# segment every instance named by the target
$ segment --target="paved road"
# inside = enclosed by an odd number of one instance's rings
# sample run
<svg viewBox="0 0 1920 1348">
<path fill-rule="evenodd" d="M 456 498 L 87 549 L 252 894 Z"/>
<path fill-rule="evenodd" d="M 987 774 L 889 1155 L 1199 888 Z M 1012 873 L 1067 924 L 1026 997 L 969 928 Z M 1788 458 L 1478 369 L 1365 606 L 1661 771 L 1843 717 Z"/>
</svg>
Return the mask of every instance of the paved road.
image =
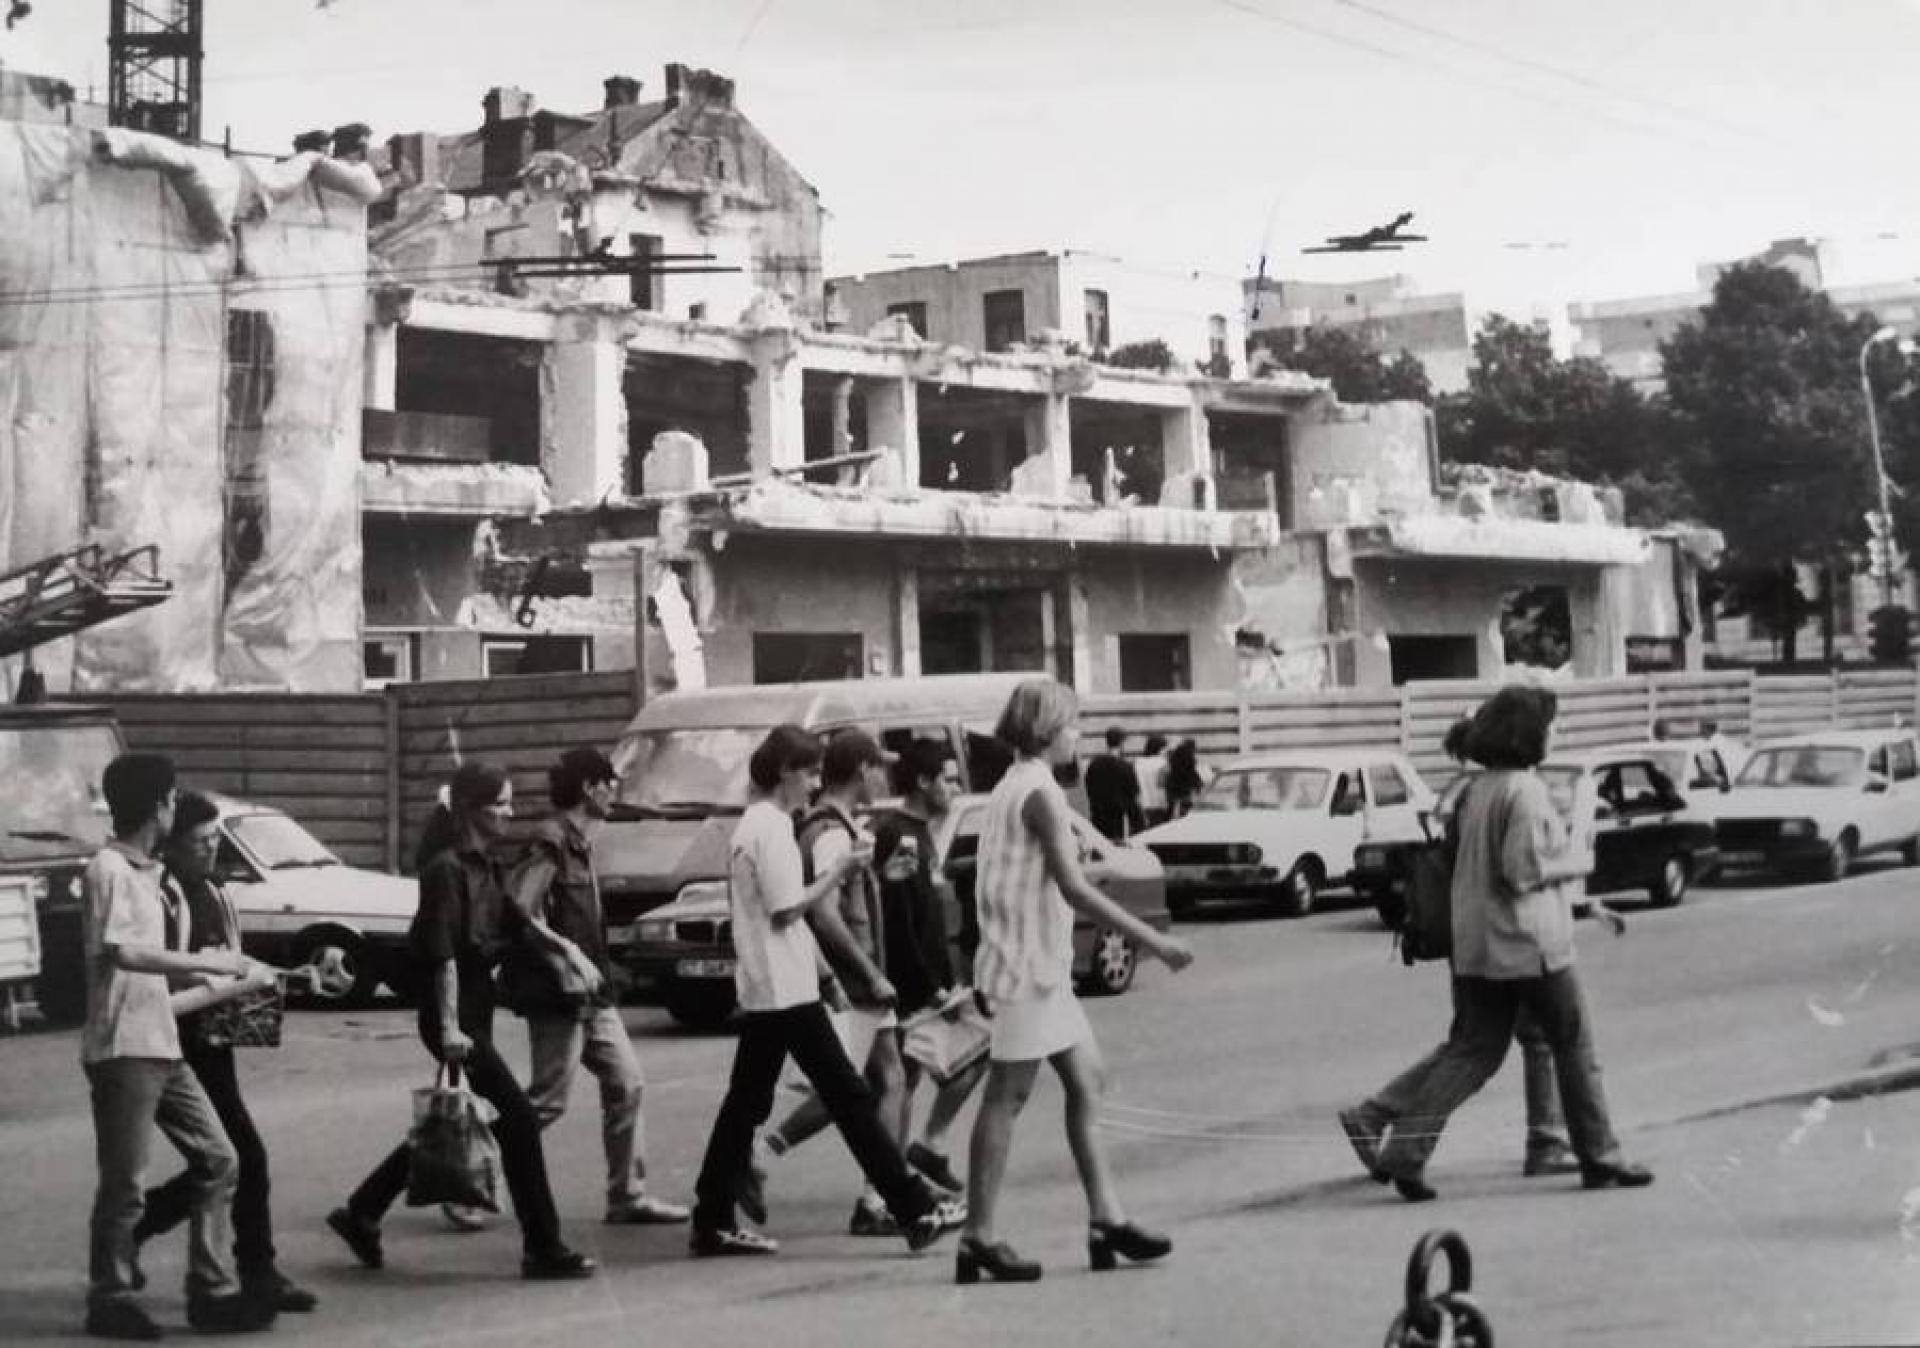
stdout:
<svg viewBox="0 0 1920 1348">
<path fill-rule="evenodd" d="M 572 1237 L 608 1266 L 590 1284 L 523 1286 L 510 1227 L 457 1236 L 428 1213 L 399 1212 L 389 1223 L 387 1271 L 354 1269 L 318 1221 L 403 1128 L 407 1089 L 428 1077 L 405 1011 L 296 1015 L 284 1049 L 247 1055 L 249 1091 L 273 1151 L 283 1262 L 324 1297 L 319 1315 L 284 1319 L 273 1339 L 327 1344 L 600 1342 L 842 1344 L 885 1334 L 909 1344 L 1053 1344 L 1099 1332 L 1107 1342 L 1377 1344 L 1393 1309 L 1408 1248 L 1425 1227 L 1451 1224 L 1473 1242 L 1479 1294 L 1507 1343 L 1691 1344 L 1920 1342 L 1920 1211 L 1903 1220 L 1903 1203 L 1920 1204 L 1920 1110 L 1906 1093 L 1813 1105 L 1818 1089 L 1905 1063 L 1920 1050 L 1920 899 L 1914 872 L 1882 867 L 1837 886 L 1703 889 L 1678 911 L 1637 913 L 1624 940 L 1584 928 L 1582 954 L 1617 1121 L 1630 1151 L 1660 1172 L 1651 1191 L 1583 1195 L 1571 1181 L 1519 1179 L 1520 1103 L 1513 1069 L 1457 1116 L 1431 1172 L 1443 1201 L 1411 1208 L 1358 1176 L 1331 1113 L 1425 1050 L 1444 1027 L 1444 978 L 1400 967 L 1368 912 L 1335 910 L 1295 923 L 1230 912 L 1189 925 L 1201 962 L 1177 979 L 1153 967 L 1128 997 L 1092 1006 L 1115 1075 L 1109 1126 L 1127 1197 L 1142 1217 L 1172 1227 L 1181 1247 L 1167 1267 L 1093 1277 L 1076 1245 L 1083 1215 L 1059 1126 L 1058 1090 L 1043 1086 L 1024 1121 L 1004 1213 L 1005 1234 L 1049 1264 L 1039 1287 L 954 1289 L 949 1260 L 842 1235 L 855 1179 L 845 1152 L 825 1138 L 775 1172 L 773 1231 L 787 1243 L 775 1261 L 689 1261 L 680 1232 L 599 1227 L 594 1104 L 585 1082 L 549 1146 Z M 0 1042 L 0 1343 L 61 1341 L 78 1322 L 91 1142 L 72 1034 L 27 1034 Z M 685 1196 L 717 1099 L 731 1041 L 676 1031 L 657 1011 L 630 1011 L 651 1077 L 648 1117 L 659 1190 Z M 158 1315 L 180 1322 L 178 1240 L 148 1253 Z"/>
</svg>

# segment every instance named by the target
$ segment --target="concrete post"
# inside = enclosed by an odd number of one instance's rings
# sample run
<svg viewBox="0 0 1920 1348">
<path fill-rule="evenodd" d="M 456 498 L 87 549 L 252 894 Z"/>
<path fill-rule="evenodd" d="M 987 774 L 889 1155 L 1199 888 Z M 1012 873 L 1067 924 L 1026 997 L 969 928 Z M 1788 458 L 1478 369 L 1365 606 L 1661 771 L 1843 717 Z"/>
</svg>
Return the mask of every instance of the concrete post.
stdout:
<svg viewBox="0 0 1920 1348">
<path fill-rule="evenodd" d="M 1178 474 L 1210 476 L 1212 472 L 1212 457 L 1209 426 L 1200 393 L 1196 391 L 1188 407 L 1166 410 L 1162 414 L 1163 471 L 1168 479 Z"/>
<path fill-rule="evenodd" d="M 797 358 L 798 339 L 790 329 L 763 331 L 752 343 L 753 380 L 748 390 L 750 441 L 750 467 L 754 477 L 764 477 L 779 469 L 800 467 L 805 461 L 805 425 L 802 392 L 802 366 Z"/>
<path fill-rule="evenodd" d="M 625 347 L 617 341 L 595 340 L 557 343 L 549 348 L 543 390 L 543 425 L 546 441 L 544 460 L 556 505 L 596 503 L 610 494 L 626 494 L 628 450 L 624 388 Z"/>
<path fill-rule="evenodd" d="M 855 382 L 852 376 L 844 375 L 835 380 L 833 391 L 832 420 L 832 457 L 843 457 L 852 453 L 851 401 Z"/>
<path fill-rule="evenodd" d="M 1089 606 L 1084 583 L 1078 576 L 1070 573 L 1067 578 L 1069 640 L 1071 644 L 1071 671 L 1070 684 L 1080 696 L 1085 697 L 1094 692 L 1094 681 L 1091 640 L 1089 629 Z"/>
<path fill-rule="evenodd" d="M 919 616 L 918 572 L 910 566 L 902 565 L 895 571 L 894 616 L 897 676 L 906 678 L 917 677 L 922 673 Z"/>
<path fill-rule="evenodd" d="M 1590 576 L 1568 586 L 1572 636 L 1572 660 L 1575 677 L 1607 679 L 1623 677 L 1626 672 L 1626 648 L 1624 625 L 1631 603 L 1631 578 L 1624 566 L 1603 566 Z"/>
<path fill-rule="evenodd" d="M 1068 396 L 1050 392 L 1029 404 L 1026 411 L 1026 434 L 1029 466 L 1036 460 L 1044 461 L 1044 470 L 1038 475 L 1044 486 L 1043 494 L 1047 499 L 1062 500 L 1067 498 L 1072 474 L 1070 404 Z"/>
<path fill-rule="evenodd" d="M 397 410 L 397 367 L 399 326 L 394 323 L 374 322 L 365 328 L 365 358 L 363 380 L 363 400 L 365 408 L 390 411 Z"/>
<path fill-rule="evenodd" d="M 916 382 L 910 378 L 875 380 L 866 383 L 867 442 L 870 449 L 890 448 L 900 455 L 903 482 L 917 488 L 921 482 L 921 463 Z"/>
</svg>

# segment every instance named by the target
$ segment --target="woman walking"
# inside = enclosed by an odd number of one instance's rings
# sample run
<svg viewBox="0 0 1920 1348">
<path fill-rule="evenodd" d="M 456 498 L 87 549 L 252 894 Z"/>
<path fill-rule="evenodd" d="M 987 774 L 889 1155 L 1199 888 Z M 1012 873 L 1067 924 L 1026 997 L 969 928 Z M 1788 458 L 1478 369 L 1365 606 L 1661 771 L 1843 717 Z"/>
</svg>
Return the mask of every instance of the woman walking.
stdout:
<svg viewBox="0 0 1920 1348">
<path fill-rule="evenodd" d="M 1199 765 L 1196 742 L 1190 738 L 1185 738 L 1168 750 L 1164 787 L 1169 818 L 1180 818 L 1191 812 L 1195 801 L 1206 785 L 1206 779 Z"/>
<path fill-rule="evenodd" d="M 1523 1009 L 1535 1018 L 1550 1047 L 1561 1100 L 1583 1184 L 1586 1188 L 1637 1187 L 1652 1183 L 1652 1172 L 1624 1161 L 1608 1116 L 1588 1014 L 1574 965 L 1572 904 L 1588 866 L 1534 769 L 1547 755 L 1558 699 L 1549 690 L 1509 685 L 1477 709 L 1466 737 L 1466 754 L 1486 770 L 1465 791 L 1456 809 L 1457 848 L 1451 884 L 1454 1016 L 1446 1043 L 1394 1086 L 1401 1112 L 1367 1168 L 1413 1203 L 1436 1197 L 1423 1172 L 1451 1113 L 1499 1070 Z M 1350 1138 L 1366 1163 L 1370 1150 L 1348 1125 Z"/>
<path fill-rule="evenodd" d="M 421 976 L 419 1032 L 431 1055 L 446 1067 L 464 1072 L 471 1089 L 498 1110 L 492 1130 L 500 1145 L 503 1171 L 523 1236 L 522 1276 L 538 1280 L 584 1278 L 595 1272 L 595 1261 L 565 1246 L 541 1148 L 539 1117 L 493 1043 L 494 971 L 522 919 L 507 895 L 504 871 L 493 850 L 512 815 L 512 785 L 504 771 L 469 761 L 457 770 L 450 783 L 448 808 L 434 817 L 420 846 L 420 901 L 410 934 L 411 955 Z M 410 1146 L 404 1142 L 369 1175 L 344 1206 L 331 1213 L 327 1223 L 368 1269 L 383 1266 L 380 1221 L 408 1184 Z"/>
<path fill-rule="evenodd" d="M 1077 738 L 1077 705 L 1073 692 L 1055 681 L 1036 678 L 1015 688 L 994 732 L 1018 757 L 991 794 L 979 850 L 977 894 L 980 943 L 975 962 L 975 988 L 994 1014 L 989 1075 L 971 1139 L 968 1220 L 956 1257 L 956 1281 L 975 1284 L 983 1274 L 1000 1281 L 1037 1281 L 1043 1269 L 995 1238 L 995 1218 L 1016 1120 L 1031 1092 L 1042 1060 L 1051 1064 L 1065 1089 L 1067 1137 L 1090 1208 L 1089 1255 L 1094 1270 L 1112 1269 L 1120 1257 L 1142 1262 L 1169 1254 L 1173 1242 L 1130 1221 L 1122 1209 L 1096 1128 L 1104 1070 L 1091 1028 L 1071 988 L 1074 913 L 1120 933 L 1176 971 L 1189 965 L 1193 953 L 1183 942 L 1156 932 L 1102 895 L 1080 871 L 1067 802 L 1053 775 L 1053 765 L 1071 761 Z"/>
</svg>

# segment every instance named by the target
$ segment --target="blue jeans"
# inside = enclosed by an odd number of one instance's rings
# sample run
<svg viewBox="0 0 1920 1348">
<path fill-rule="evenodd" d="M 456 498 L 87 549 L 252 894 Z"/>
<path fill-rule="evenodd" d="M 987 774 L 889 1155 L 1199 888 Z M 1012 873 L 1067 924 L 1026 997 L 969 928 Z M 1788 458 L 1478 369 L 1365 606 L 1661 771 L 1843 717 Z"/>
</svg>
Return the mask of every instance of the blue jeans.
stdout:
<svg viewBox="0 0 1920 1348">
<path fill-rule="evenodd" d="M 1525 1149 L 1528 1157 L 1557 1153 L 1567 1146 L 1566 1129 L 1557 1092 L 1553 1054 L 1547 1038 L 1535 1016 L 1523 1006 L 1515 1019 L 1514 1035 L 1522 1054 L 1526 1131 Z M 1445 1051 L 1445 1042 L 1430 1054 L 1392 1080 L 1361 1107 L 1379 1132 L 1418 1106 L 1418 1091 L 1435 1059 Z"/>
<path fill-rule="evenodd" d="M 626 1026 L 616 1006 L 595 1008 L 586 1019 L 571 1016 L 533 1015 L 527 1021 L 531 1053 L 531 1081 L 526 1092 L 542 1130 L 564 1115 L 576 1070 L 583 1065 L 598 1079 L 602 1112 L 603 1147 L 607 1170 L 607 1203 L 609 1212 L 640 1201 L 645 1197 L 646 1171 L 642 1106 L 644 1075 Z"/>
<path fill-rule="evenodd" d="M 1452 1113 L 1497 1072 L 1505 1057 L 1523 1008 L 1536 1020 L 1550 1048 L 1572 1147 L 1581 1161 L 1589 1164 L 1619 1161 L 1619 1146 L 1610 1124 L 1587 1010 L 1572 966 L 1540 977 L 1508 980 L 1456 976 L 1453 982 L 1454 1017 L 1446 1043 L 1394 1084 L 1403 1106 L 1379 1155 L 1379 1170 L 1398 1178 L 1419 1178 Z"/>
<path fill-rule="evenodd" d="M 115 1058 L 87 1065 L 96 1143 L 98 1185 L 90 1223 L 89 1306 L 97 1306 L 134 1297 L 135 1228 L 144 1211 L 144 1187 L 156 1125 L 187 1161 L 189 1173 L 189 1254 L 186 1285 L 190 1298 L 224 1296 L 239 1290 L 228 1248 L 232 1245 L 230 1213 L 239 1164 L 214 1108 L 186 1063 L 175 1059 Z"/>
</svg>

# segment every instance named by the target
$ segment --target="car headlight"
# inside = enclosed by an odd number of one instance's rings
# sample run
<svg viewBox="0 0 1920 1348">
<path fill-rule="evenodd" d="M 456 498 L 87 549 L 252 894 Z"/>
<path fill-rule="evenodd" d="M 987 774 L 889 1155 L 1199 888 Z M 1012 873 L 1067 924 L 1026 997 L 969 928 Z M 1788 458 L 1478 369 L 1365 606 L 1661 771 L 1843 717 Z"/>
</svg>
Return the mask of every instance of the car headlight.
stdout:
<svg viewBox="0 0 1920 1348">
<path fill-rule="evenodd" d="M 1380 866 L 1384 861 L 1384 851 L 1376 847 L 1363 847 L 1356 852 L 1356 866 L 1371 868 Z"/>
<path fill-rule="evenodd" d="M 1818 830 L 1814 821 L 1807 819 L 1793 819 L 1782 822 L 1778 831 L 1782 837 L 1803 838 L 1817 836 Z"/>
<path fill-rule="evenodd" d="M 659 944 L 670 941 L 672 937 L 672 925 L 671 921 L 643 920 L 635 924 L 634 930 L 638 941 L 642 943 Z"/>
<path fill-rule="evenodd" d="M 1258 845 L 1247 843 L 1236 843 L 1228 846 L 1227 853 L 1230 864 L 1252 866 L 1260 864 L 1263 857 L 1262 849 Z"/>
</svg>

